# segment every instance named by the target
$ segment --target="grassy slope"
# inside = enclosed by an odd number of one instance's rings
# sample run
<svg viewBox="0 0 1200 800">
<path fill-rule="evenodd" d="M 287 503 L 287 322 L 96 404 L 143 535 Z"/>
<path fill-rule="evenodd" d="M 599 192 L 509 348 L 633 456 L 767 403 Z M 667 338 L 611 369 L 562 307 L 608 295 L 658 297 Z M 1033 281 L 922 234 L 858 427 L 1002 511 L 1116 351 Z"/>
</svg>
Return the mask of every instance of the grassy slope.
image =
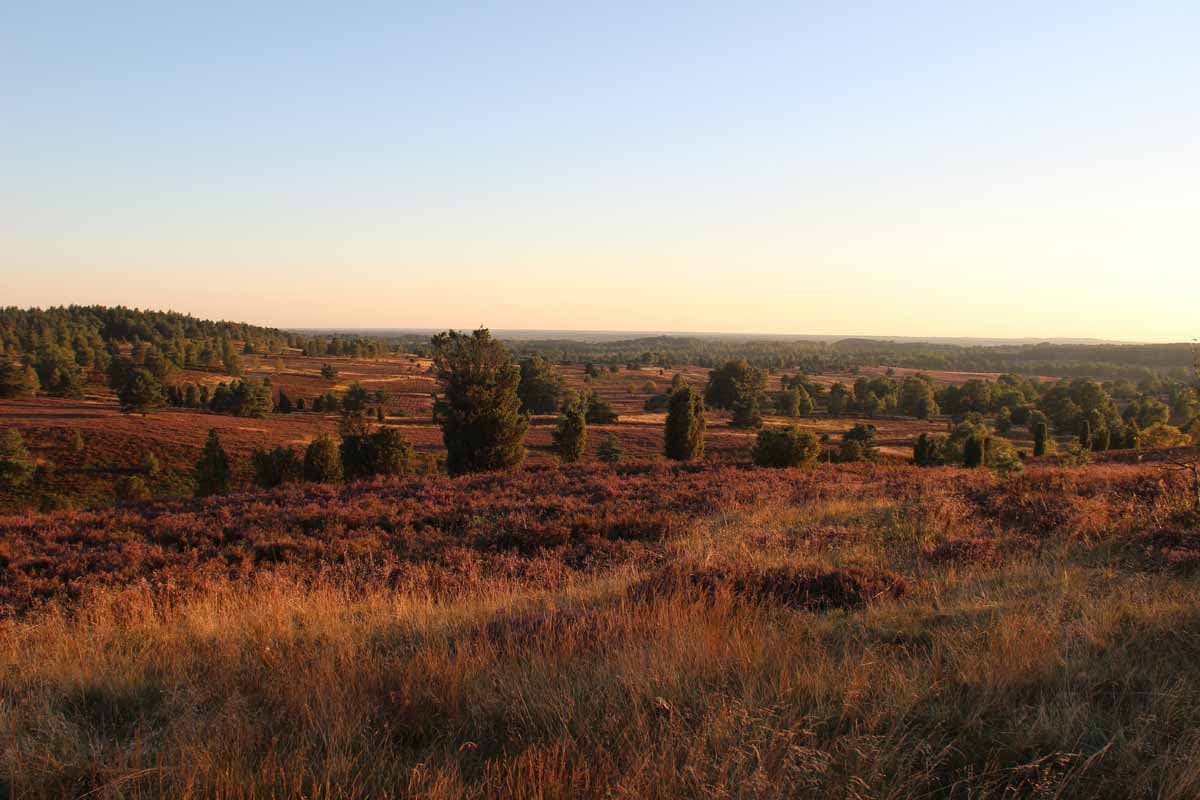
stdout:
<svg viewBox="0 0 1200 800">
<path fill-rule="evenodd" d="M 516 476 L 356 487 L 299 504 L 303 490 L 205 503 L 150 504 L 142 510 L 0 520 L 7 574 L 28 574 L 38 546 L 93 550 L 120 560 L 131 554 L 207 553 L 219 564 L 240 550 L 255 555 L 253 529 L 291 543 L 251 570 L 204 571 L 201 584 L 184 591 L 151 569 L 79 596 L 63 609 L 26 612 L 0 625 L 0 788 L 18 796 L 63 796 L 101 789 L 111 796 L 473 796 L 1196 797 L 1200 785 L 1200 587 L 1194 575 L 1200 544 L 1183 485 L 1147 466 L 1038 469 L 1008 484 L 960 470 L 848 467 L 798 474 L 724 469 L 615 475 L 592 467 Z M 686 575 L 716 567 L 746 578 L 780 567 L 818 573 L 852 568 L 904 577 L 905 595 L 818 613 L 786 608 L 769 595 L 737 594 L 732 581 L 708 595 L 685 583 L 647 592 L 645 579 L 668 569 Z M 377 546 L 334 566 L 314 544 L 325 532 L 347 541 L 374 535 Z M 599 520 L 634 519 L 661 506 L 658 521 L 631 540 Z M 205 531 L 225 544 L 207 549 L 178 535 Z M 375 557 L 385 550 L 413 558 L 406 571 Z M 493 533 L 521 523 L 528 538 Z"/>
</svg>

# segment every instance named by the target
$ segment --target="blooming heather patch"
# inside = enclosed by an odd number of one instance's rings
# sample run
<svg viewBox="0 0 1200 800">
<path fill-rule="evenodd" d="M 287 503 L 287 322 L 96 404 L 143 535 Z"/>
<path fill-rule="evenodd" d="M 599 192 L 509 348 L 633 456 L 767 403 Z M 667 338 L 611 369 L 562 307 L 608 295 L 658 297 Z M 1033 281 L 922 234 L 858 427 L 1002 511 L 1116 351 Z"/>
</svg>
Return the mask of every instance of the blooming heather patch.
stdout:
<svg viewBox="0 0 1200 800">
<path fill-rule="evenodd" d="M 163 591 L 183 591 L 217 577 L 239 579 L 264 571 L 313 576 L 351 564 L 368 567 L 394 585 L 439 587 L 450 592 L 474 581 L 503 576 L 561 582 L 570 573 L 590 573 L 624 564 L 655 568 L 664 561 L 666 544 L 709 516 L 776 505 L 818 511 L 793 534 L 765 534 L 762 540 L 837 550 L 840 536 L 860 541 L 882 536 L 901 549 L 927 539 L 954 539 L 989 532 L 1009 538 L 1090 537 L 1135 533 L 1152 528 L 1187 501 L 1184 481 L 1148 466 L 1036 467 L 1014 480 L 1001 482 L 985 471 L 869 465 L 824 465 L 805 471 L 634 463 L 615 471 L 604 466 L 536 467 L 514 472 L 456 478 L 433 476 L 335 486 L 309 484 L 205 500 L 175 499 L 116 509 L 0 517 L 0 612 L 18 612 L 47 601 L 72 600 L 90 588 L 144 582 Z"/>
</svg>

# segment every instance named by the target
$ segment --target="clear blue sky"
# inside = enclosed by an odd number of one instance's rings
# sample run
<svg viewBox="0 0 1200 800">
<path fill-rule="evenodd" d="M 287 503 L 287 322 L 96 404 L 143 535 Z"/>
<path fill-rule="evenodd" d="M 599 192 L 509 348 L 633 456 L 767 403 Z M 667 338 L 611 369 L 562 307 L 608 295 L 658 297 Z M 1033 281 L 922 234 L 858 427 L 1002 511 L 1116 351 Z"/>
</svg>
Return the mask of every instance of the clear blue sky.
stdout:
<svg viewBox="0 0 1200 800">
<path fill-rule="evenodd" d="M 465 326 L 999 336 L 1096 336 L 1125 339 L 1191 339 L 1200 326 L 1200 4 L 1192 3 L 698 3 L 480 4 L 241 4 L 9 3 L 0 16 L 0 304 L 121 303 L 291 326 Z"/>
</svg>

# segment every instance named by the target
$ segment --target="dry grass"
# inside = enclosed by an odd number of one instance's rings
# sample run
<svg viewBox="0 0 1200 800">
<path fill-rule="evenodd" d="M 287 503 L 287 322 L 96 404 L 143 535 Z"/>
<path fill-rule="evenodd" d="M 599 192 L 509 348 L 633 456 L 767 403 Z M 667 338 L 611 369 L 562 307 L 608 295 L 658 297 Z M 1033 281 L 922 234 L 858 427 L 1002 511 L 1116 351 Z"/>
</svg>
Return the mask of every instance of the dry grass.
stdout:
<svg viewBox="0 0 1200 800">
<path fill-rule="evenodd" d="M 1177 486 L 1145 484 L 1131 467 L 1049 471 L 1003 486 L 944 470 L 945 487 L 914 470 L 840 471 L 754 503 L 724 502 L 663 542 L 655 558 L 566 573 L 549 585 L 536 574 L 476 575 L 447 593 L 418 582 L 397 587 L 376 571 L 351 564 L 310 577 L 257 573 L 243 579 L 213 578 L 192 592 L 163 592 L 139 583 L 95 589 L 76 601 L 0 622 L 0 794 L 25 797 L 640 797 L 1128 797 L 1191 798 L 1200 795 L 1200 590 L 1194 574 L 1142 559 L 1141 536 L 1159 521 L 1188 543 L 1198 535 Z M 797 576 L 894 574 L 904 579 L 904 593 L 872 592 L 865 602 L 798 612 L 780 593 L 746 591 Z M 723 582 L 660 581 L 650 594 L 634 590 L 659 573 L 662 562 L 685 575 L 721 575 Z M 990 541 L 984 557 L 966 545 L 952 558 L 930 557 L 950 541 Z M 1054 516 L 1054 529 L 1041 530 L 1029 518 L 1035 506 Z"/>
</svg>

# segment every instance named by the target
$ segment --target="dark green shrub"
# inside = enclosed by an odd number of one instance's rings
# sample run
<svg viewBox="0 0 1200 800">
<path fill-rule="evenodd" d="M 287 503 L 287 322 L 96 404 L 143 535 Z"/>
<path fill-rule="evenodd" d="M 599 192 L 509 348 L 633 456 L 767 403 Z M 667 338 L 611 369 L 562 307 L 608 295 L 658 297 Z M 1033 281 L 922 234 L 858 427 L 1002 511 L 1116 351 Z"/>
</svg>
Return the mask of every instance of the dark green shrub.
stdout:
<svg viewBox="0 0 1200 800">
<path fill-rule="evenodd" d="M 685 461 L 701 459 L 704 453 L 704 439 L 706 423 L 704 413 L 704 399 L 692 386 L 685 386 L 672 393 L 670 397 L 664 435 L 664 452 L 667 457 L 676 460 Z"/>
<path fill-rule="evenodd" d="M 820 444 L 816 436 L 810 432 L 793 426 L 779 430 L 766 429 L 759 431 L 753 451 L 753 462 L 759 466 L 783 468 L 805 466 L 815 462 L 820 452 Z"/>
</svg>

